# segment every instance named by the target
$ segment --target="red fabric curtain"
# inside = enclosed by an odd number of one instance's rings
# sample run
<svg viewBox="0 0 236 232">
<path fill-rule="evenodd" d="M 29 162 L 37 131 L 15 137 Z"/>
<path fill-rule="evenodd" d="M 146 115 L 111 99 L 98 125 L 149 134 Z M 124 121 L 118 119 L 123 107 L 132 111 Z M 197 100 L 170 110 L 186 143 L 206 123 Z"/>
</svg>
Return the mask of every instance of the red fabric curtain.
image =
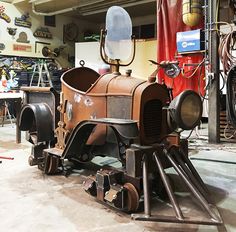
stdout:
<svg viewBox="0 0 236 232">
<path fill-rule="evenodd" d="M 176 45 L 176 33 L 182 31 L 186 31 L 195 29 L 202 28 L 203 22 L 202 22 L 196 27 L 192 28 L 184 24 L 182 18 L 182 0 L 157 0 L 157 49 L 158 47 L 157 56 L 157 62 L 159 62 L 167 60 L 171 61 L 176 59 L 177 52 Z M 192 73 L 192 70 L 196 68 L 196 66 L 185 66 L 184 64 L 200 63 L 203 59 L 204 55 L 199 53 L 195 53 L 197 54 L 185 55 L 181 57 L 178 56 L 177 59 L 180 63 L 180 68 L 184 67 L 185 74 L 184 76 L 181 74 L 174 79 L 167 77 L 162 70 L 158 73 L 158 81 L 161 83 L 164 79 L 166 85 L 173 88 L 173 95 L 175 96 L 187 89 L 191 89 L 197 92 L 201 92 L 203 94 L 205 85 L 204 76 L 205 75 L 203 66 L 197 70 L 197 71 L 192 77 L 188 78 Z"/>
</svg>

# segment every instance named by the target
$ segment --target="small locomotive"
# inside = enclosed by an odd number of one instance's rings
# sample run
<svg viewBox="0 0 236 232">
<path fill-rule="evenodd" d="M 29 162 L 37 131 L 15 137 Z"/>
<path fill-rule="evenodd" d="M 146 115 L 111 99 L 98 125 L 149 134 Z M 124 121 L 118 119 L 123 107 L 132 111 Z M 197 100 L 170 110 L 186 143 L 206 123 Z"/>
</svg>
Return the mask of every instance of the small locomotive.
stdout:
<svg viewBox="0 0 236 232">
<path fill-rule="evenodd" d="M 56 174 L 63 171 L 64 159 L 78 164 L 90 162 L 96 156 L 113 157 L 119 160 L 121 164 L 121 168 L 101 169 L 97 170 L 96 175 L 87 177 L 84 186 L 85 191 L 105 203 L 123 211 L 134 213 L 141 210 L 140 204 L 144 204 L 144 213 L 132 214 L 132 218 L 138 220 L 172 222 L 210 224 L 221 224 L 222 220 L 208 198 L 207 190 L 202 180 L 188 158 L 188 144 L 186 139 L 180 139 L 180 130 L 192 130 L 198 125 L 202 114 L 202 102 L 198 94 L 191 90 L 186 90 L 173 99 L 170 89 L 165 84 L 156 83 L 154 74 L 144 80 L 133 77 L 129 69 L 123 76 L 119 70 L 120 66 L 130 65 L 136 52 L 128 64 L 124 64 L 120 61 L 130 57 L 130 52 L 135 49 L 135 41 L 131 42 L 131 21 L 126 11 L 120 7 L 113 7 L 108 10 L 106 23 L 107 31 L 102 31 L 100 49 L 103 61 L 111 65 L 112 72 L 102 75 L 91 69 L 83 66 L 74 68 L 64 73 L 61 78 L 62 88 L 60 95 L 52 88 L 46 87 L 25 87 L 25 103 L 22 108 L 19 120 L 19 126 L 21 130 L 28 131 L 28 141 L 32 143 L 32 150 L 29 160 L 29 165 L 37 165 L 45 174 Z M 170 167 L 174 168 L 179 177 L 186 185 L 209 217 L 202 220 L 198 220 L 184 216 L 174 192 L 173 187 L 165 170 Z M 157 195 L 161 192 L 168 196 L 176 216 L 156 216 L 151 213 L 151 202 L 154 191 Z M 163 68 L 168 76 L 173 77 L 178 74 L 178 67 L 176 62 L 162 62 L 158 64 L 154 62 L 157 66 L 157 70 Z"/>
</svg>

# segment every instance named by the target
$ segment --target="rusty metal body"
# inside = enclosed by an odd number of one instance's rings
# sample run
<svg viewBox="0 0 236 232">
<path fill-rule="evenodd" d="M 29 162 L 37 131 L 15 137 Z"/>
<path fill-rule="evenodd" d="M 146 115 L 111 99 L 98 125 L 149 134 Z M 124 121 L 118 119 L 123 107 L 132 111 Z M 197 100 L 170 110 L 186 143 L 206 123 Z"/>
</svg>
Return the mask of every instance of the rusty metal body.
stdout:
<svg viewBox="0 0 236 232">
<path fill-rule="evenodd" d="M 29 133 L 28 139 L 33 145 L 32 151 L 29 161 L 29 165 L 36 165 L 46 174 L 67 173 L 64 163 L 66 159 L 77 164 L 88 163 L 96 156 L 111 156 L 119 160 L 122 164 L 120 168 L 97 168 L 95 175 L 87 177 L 83 184 L 84 190 L 99 200 L 122 211 L 134 213 L 144 208 L 143 214 L 132 214 L 132 219 L 137 220 L 203 224 L 217 225 L 222 223 L 221 217 L 211 203 L 206 187 L 188 158 L 188 145 L 187 140 L 181 138 L 177 128 L 190 130 L 197 126 L 200 120 L 202 112 L 202 101 L 198 94 L 190 90 L 185 91 L 173 99 L 171 92 L 166 85 L 155 82 L 157 73 L 160 68 L 164 69 L 166 74 L 173 78 L 179 74 L 178 62 L 174 61 L 151 62 L 157 66 L 157 70 L 145 81 L 131 76 L 131 70 L 127 71 L 125 75 L 120 74 L 119 67 L 129 65 L 135 57 L 135 41 L 133 37 L 133 55 L 129 54 L 132 46 L 129 42 L 132 25 L 128 13 L 122 8 L 115 6 L 108 10 L 107 18 L 113 19 L 105 21 L 108 29 L 101 32 L 100 50 L 101 56 L 104 62 L 110 65 L 113 72 L 101 76 L 91 69 L 83 67 L 84 61 L 80 61 L 81 67 L 72 69 L 64 73 L 61 78 L 62 88 L 59 99 L 52 89 L 41 88 L 25 89 L 27 96 L 25 104 L 22 108 L 19 120 L 19 128 Z M 204 217 L 200 219 L 189 217 L 183 213 L 166 169 L 171 167 L 174 169 L 182 182 L 188 187 L 189 191 L 203 210 Z M 167 196 L 174 212 L 174 216 L 160 216 L 153 214 L 151 201 L 153 194 L 160 198 Z M 122 63 L 122 59 L 128 58 L 132 57 L 129 63 Z M 127 54 L 120 55 L 121 50 Z"/>
<path fill-rule="evenodd" d="M 22 108 L 20 119 L 20 129 L 29 131 L 28 139 L 33 145 L 32 153 L 29 159 L 30 165 L 37 165 L 45 174 L 54 174 L 63 172 L 63 160 L 67 159 L 73 162 L 80 163 L 90 162 L 94 156 L 111 156 L 117 158 L 122 164 L 123 168 L 119 170 L 98 170 L 96 176 L 88 177 L 84 184 L 85 191 L 100 200 L 118 209 L 129 212 L 134 212 L 139 209 L 140 197 L 144 196 L 144 214 L 132 214 L 132 218 L 136 220 L 143 220 L 188 223 L 213 224 L 222 224 L 221 218 L 212 207 L 204 184 L 188 158 L 188 148 L 187 141 L 180 139 L 179 134 L 173 133 L 167 122 L 167 112 L 165 108 L 169 103 L 170 99 L 167 87 L 157 83 L 152 80 L 146 81 L 135 78 L 127 74 L 113 73 L 100 76 L 94 71 L 84 66 L 66 71 L 61 78 L 62 90 L 59 104 L 59 95 L 49 88 L 30 88 L 24 89 L 27 95 L 25 104 Z M 190 191 L 209 216 L 210 220 L 203 220 L 188 218 L 184 216 L 174 192 L 173 188 L 165 171 L 168 167 L 173 167 L 183 182 L 189 187 Z M 175 217 L 163 217 L 151 215 L 151 191 L 160 192 L 160 188 L 168 196 L 174 209 Z M 154 181 L 159 184 L 157 189 L 149 184 Z M 155 177 L 150 178 L 150 174 Z"/>
<path fill-rule="evenodd" d="M 99 118 L 110 118 L 129 119 L 136 120 L 138 123 L 140 133 L 139 134 L 139 142 L 142 144 L 151 144 L 159 141 L 163 136 L 167 134 L 166 112 L 161 110 L 163 106 L 165 106 L 168 100 L 168 91 L 164 86 L 154 82 L 149 82 L 129 76 L 126 76 L 118 74 L 108 74 L 100 77 L 96 72 L 88 68 L 80 67 L 69 71 L 62 76 L 62 90 L 64 99 L 67 99 L 67 110 L 65 119 L 66 129 L 71 130 L 77 125 L 77 123 L 83 120 Z M 95 132 L 92 141 L 100 144 L 104 143 L 107 135 L 107 130 L 102 130 Z M 71 113 L 69 111 L 73 112 L 71 119 L 70 117 Z"/>
</svg>

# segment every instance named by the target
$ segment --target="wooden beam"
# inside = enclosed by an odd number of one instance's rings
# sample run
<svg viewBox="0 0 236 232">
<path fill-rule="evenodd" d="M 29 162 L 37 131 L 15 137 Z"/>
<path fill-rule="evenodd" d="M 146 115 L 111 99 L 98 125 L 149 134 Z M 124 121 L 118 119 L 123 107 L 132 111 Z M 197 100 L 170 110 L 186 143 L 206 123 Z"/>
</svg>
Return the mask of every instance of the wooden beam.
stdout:
<svg viewBox="0 0 236 232">
<path fill-rule="evenodd" d="M 219 38 L 216 30 L 211 30 L 215 28 L 216 24 L 214 24 L 214 23 L 218 17 L 217 6 L 217 2 L 219 1 L 208 1 L 208 22 L 210 26 L 207 28 L 210 28 L 208 42 L 209 48 L 208 52 L 209 56 L 210 69 L 208 75 L 210 83 L 209 95 L 209 99 L 208 130 L 208 141 L 211 143 L 219 143 L 220 141 L 220 102 L 219 97 L 220 93 L 219 88 L 219 56 L 218 54 Z"/>
<path fill-rule="evenodd" d="M 12 4 L 16 5 L 19 4 L 24 3 L 28 3 L 28 1 L 26 0 L 12 0 L 12 2 L 11 0 Z"/>
</svg>

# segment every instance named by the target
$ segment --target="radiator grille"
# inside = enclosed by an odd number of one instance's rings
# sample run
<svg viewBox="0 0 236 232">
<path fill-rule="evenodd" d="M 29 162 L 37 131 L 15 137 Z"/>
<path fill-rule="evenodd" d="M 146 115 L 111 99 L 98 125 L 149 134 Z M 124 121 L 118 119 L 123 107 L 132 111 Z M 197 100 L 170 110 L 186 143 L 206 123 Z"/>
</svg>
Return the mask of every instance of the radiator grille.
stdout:
<svg viewBox="0 0 236 232">
<path fill-rule="evenodd" d="M 144 128 L 144 132 L 146 137 L 152 137 L 159 136 L 161 133 L 162 115 L 162 102 L 156 98 L 145 103 L 144 110 L 143 122 Z"/>
</svg>

